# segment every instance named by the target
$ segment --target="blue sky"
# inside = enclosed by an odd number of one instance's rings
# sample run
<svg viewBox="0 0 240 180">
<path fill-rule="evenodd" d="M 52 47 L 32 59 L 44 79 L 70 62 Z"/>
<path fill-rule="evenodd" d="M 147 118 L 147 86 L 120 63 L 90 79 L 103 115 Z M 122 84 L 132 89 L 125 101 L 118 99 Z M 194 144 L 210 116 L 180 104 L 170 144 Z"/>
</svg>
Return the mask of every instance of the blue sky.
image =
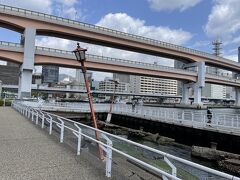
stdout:
<svg viewBox="0 0 240 180">
<path fill-rule="evenodd" d="M 233 60 L 237 60 L 237 48 L 240 44 L 240 15 L 239 0 L 100 0 L 43 0 L 39 1 L 31 0 L 0 0 L 0 4 L 6 4 L 65 17 L 89 23 L 107 27 L 135 34 L 169 42 L 212 53 L 211 41 L 217 38 L 221 39 L 223 42 L 222 56 L 229 58 Z M 173 61 L 155 57 L 122 51 L 120 52 L 114 49 L 96 46 L 88 44 L 82 44 L 89 48 L 91 53 L 102 55 L 135 60 L 146 59 L 151 63 L 153 59 L 164 65 L 171 65 Z M 63 49 L 73 49 L 75 42 L 60 39 L 45 37 L 38 37 L 36 43 L 37 45 Z M 19 42 L 19 34 L 2 28 L 0 28 L 0 40 L 4 41 Z"/>
</svg>

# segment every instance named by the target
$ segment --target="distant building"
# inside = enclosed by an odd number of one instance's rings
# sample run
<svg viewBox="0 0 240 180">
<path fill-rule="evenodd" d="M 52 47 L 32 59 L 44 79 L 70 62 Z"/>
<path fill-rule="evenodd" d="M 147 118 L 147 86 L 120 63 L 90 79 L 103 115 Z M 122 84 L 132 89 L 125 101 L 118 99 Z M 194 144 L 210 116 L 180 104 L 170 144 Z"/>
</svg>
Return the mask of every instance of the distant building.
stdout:
<svg viewBox="0 0 240 180">
<path fill-rule="evenodd" d="M 214 84 L 210 84 L 206 83 L 204 88 L 202 90 L 202 96 L 204 97 L 211 98 L 222 99 L 226 99 L 227 95 L 227 89 L 226 91 L 227 87 L 226 86 Z M 225 74 L 223 70 L 213 67 L 206 67 L 206 73 L 207 73 L 215 75 L 222 75 L 231 77 L 230 76 L 232 75 Z"/>
<path fill-rule="evenodd" d="M 84 77 L 82 71 L 83 70 L 77 69 L 76 72 L 76 81 L 79 86 L 79 89 L 86 89 L 85 86 L 85 82 Z M 92 79 L 92 72 L 87 72 L 87 76 L 89 84 L 90 88 L 91 87 Z"/>
<path fill-rule="evenodd" d="M 141 76 L 130 76 L 130 92 L 133 93 L 139 93 L 152 94 L 157 93 L 155 94 L 170 95 L 177 95 L 177 80 L 173 80 L 160 78 L 151 77 Z"/>
<path fill-rule="evenodd" d="M 47 83 L 54 84 L 58 83 L 59 79 L 59 67 L 57 66 L 53 66 L 45 65 L 43 66 L 42 67 L 42 71 L 43 83 Z"/>
<path fill-rule="evenodd" d="M 130 75 L 115 73 L 113 73 L 113 79 L 117 79 L 120 81 L 118 82 L 130 83 Z"/>
<path fill-rule="evenodd" d="M 115 73 L 113 76 L 114 79 L 119 79 L 119 82 L 129 83 L 129 92 L 134 93 L 145 93 L 154 94 L 154 93 L 166 95 L 177 95 L 178 89 L 177 84 L 178 86 L 178 82 L 177 80 L 173 80 L 160 78 L 150 77 L 144 76 L 128 75 Z"/>
<path fill-rule="evenodd" d="M 38 85 L 42 84 L 42 74 L 38 73 L 34 73 L 32 76 L 32 84 L 37 84 Z"/>
<path fill-rule="evenodd" d="M 92 84 L 91 88 L 92 87 L 91 89 L 94 90 L 99 90 L 99 87 L 100 81 L 94 81 L 93 79 Z"/>
<path fill-rule="evenodd" d="M 5 84 L 17 85 L 19 80 L 19 65 L 14 63 L 8 62 L 7 65 L 0 65 L 0 79 L 4 85 Z"/>
<path fill-rule="evenodd" d="M 115 88 L 115 83 L 111 81 L 105 79 L 104 81 L 100 81 L 99 84 L 99 89 L 100 91 L 104 91 L 113 92 Z M 129 85 L 128 83 L 120 82 L 117 86 L 116 91 L 119 92 L 129 92 L 128 89 L 129 89 Z"/>
<path fill-rule="evenodd" d="M 211 98 L 222 99 L 226 99 L 226 86 L 219 85 L 213 84 L 207 84 L 206 82 L 205 86 L 202 91 L 202 96 L 204 97 Z"/>
</svg>

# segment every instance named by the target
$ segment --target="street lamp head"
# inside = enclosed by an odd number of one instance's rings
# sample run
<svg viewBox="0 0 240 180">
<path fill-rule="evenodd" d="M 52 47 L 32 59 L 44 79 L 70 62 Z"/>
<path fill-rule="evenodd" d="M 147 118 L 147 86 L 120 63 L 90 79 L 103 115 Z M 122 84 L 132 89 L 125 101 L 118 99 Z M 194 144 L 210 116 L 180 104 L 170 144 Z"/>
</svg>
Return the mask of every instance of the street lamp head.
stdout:
<svg viewBox="0 0 240 180">
<path fill-rule="evenodd" d="M 76 57 L 77 61 L 82 62 L 80 61 L 85 61 L 86 59 L 85 52 L 86 54 L 87 49 L 85 49 L 81 48 L 79 43 L 77 43 L 77 48 L 73 51 Z"/>
</svg>

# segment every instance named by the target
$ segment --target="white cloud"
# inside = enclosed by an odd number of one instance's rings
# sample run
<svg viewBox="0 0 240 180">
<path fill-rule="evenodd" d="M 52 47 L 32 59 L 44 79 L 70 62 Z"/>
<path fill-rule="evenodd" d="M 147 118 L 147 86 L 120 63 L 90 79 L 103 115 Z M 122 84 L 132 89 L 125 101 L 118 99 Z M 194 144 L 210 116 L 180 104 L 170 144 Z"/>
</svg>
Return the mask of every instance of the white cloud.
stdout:
<svg viewBox="0 0 240 180">
<path fill-rule="evenodd" d="M 35 42 L 36 46 L 40 46 L 52 48 L 66 50 L 73 50 L 74 45 L 75 47 L 74 41 L 72 41 L 65 39 L 58 38 L 52 37 L 38 37 Z"/>
<path fill-rule="evenodd" d="M 72 6 L 78 2 L 77 0 L 55 0 L 56 2 L 67 6 Z"/>
<path fill-rule="evenodd" d="M 240 42 L 240 36 L 239 36 L 235 38 L 234 38 L 232 42 L 235 43 L 239 44 Z"/>
<path fill-rule="evenodd" d="M 191 33 L 184 31 L 181 29 L 171 29 L 167 27 L 146 26 L 144 21 L 139 19 L 135 19 L 131 17 L 124 13 L 118 13 L 114 14 L 108 14 L 102 18 L 97 24 L 97 25 L 119 30 L 125 32 L 160 40 L 174 43 L 175 44 L 183 44 L 190 40 L 192 36 Z M 150 63 L 157 61 L 160 65 L 173 66 L 173 60 L 137 53 L 106 47 L 84 43 L 81 43 L 81 46 L 88 48 L 88 53 L 116 58 L 126 59 L 145 62 Z M 48 37 L 44 37 L 37 40 L 35 45 L 67 50 L 72 50 L 76 47 L 76 42 L 71 41 L 57 38 Z M 105 76 L 110 77 L 113 75 L 110 73 L 98 72 L 94 72 L 92 77 L 96 80 L 103 80 Z M 70 73 L 70 75 L 75 76 L 75 70 L 70 70 L 62 67 L 60 72 L 66 73 Z"/>
<path fill-rule="evenodd" d="M 189 8 L 193 7 L 202 1 L 203 0 L 148 0 L 149 3 L 151 8 L 157 11 L 168 10 L 174 10 L 179 9 L 181 12 Z"/>
<path fill-rule="evenodd" d="M 113 14 L 111 13 L 104 16 L 97 24 L 97 25 L 114 29 L 128 33 L 134 34 L 136 35 L 148 37 L 154 39 L 168 42 L 176 44 L 184 44 L 190 40 L 192 36 L 191 33 L 184 31 L 181 29 L 170 29 L 169 27 L 157 26 L 146 26 L 144 20 L 136 19 L 124 13 L 119 13 Z M 133 52 L 126 51 L 110 48 L 103 47 L 99 47 L 94 51 L 98 54 L 105 56 L 139 61 L 150 63 L 157 62 L 162 65 L 173 66 L 173 60 L 147 55 L 142 54 Z"/>
<path fill-rule="evenodd" d="M 51 14 L 59 16 L 76 20 L 84 20 L 86 12 L 80 9 L 76 9 L 75 6 L 78 2 L 79 5 L 81 2 L 82 1 L 72 0 L 40 0 L 42 1 L 34 0 L 23 0 L 19 1 L 13 0 L 1 0 L 0 2 L 7 5 L 11 6 L 18 7 L 44 13 Z"/>
<path fill-rule="evenodd" d="M 240 18 L 239 20 L 240 15 L 239 0 L 214 0 L 215 4 L 212 9 L 211 13 L 208 17 L 208 21 L 204 28 L 207 35 L 214 38 L 219 37 L 223 39 L 231 39 L 234 34 L 240 30 Z"/>
<path fill-rule="evenodd" d="M 107 27 L 121 31 L 134 34 L 151 38 L 164 41 L 171 42 L 175 44 L 183 44 L 190 40 L 192 36 L 191 33 L 184 31 L 181 29 L 170 29 L 169 27 L 157 26 L 147 26 L 145 25 L 145 21 L 138 19 L 136 19 L 130 16 L 125 13 L 119 13 L 113 14 L 112 13 L 105 15 L 97 24 L 97 25 Z"/>
<path fill-rule="evenodd" d="M 52 1 L 50 0 L 40 0 L 42 1 L 34 0 L 23 0 L 19 1 L 13 0 L 2 0 L 1 3 L 6 5 L 22 8 L 36 11 L 41 12 L 48 13 L 52 13 L 52 7 L 51 9 Z"/>
<path fill-rule="evenodd" d="M 238 55 L 234 54 L 230 55 L 225 55 L 224 58 L 226 58 L 230 60 L 237 61 L 238 61 Z"/>
</svg>

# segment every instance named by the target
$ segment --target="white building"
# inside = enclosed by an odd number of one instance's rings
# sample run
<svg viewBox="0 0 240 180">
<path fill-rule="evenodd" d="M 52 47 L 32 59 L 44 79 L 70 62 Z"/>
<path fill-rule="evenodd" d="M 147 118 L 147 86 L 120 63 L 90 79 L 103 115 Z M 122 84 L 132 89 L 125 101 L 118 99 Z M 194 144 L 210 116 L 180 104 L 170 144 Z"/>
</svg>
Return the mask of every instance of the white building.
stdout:
<svg viewBox="0 0 240 180">
<path fill-rule="evenodd" d="M 115 88 L 115 83 L 106 79 L 104 81 L 100 81 L 99 84 L 99 89 L 100 91 L 104 91 L 113 92 Z M 116 90 L 116 92 L 129 92 L 129 84 L 127 83 L 121 82 L 117 85 Z"/>
<path fill-rule="evenodd" d="M 227 95 L 227 90 L 226 86 L 214 84 L 207 84 L 206 82 L 205 86 L 202 91 L 202 96 L 204 97 L 211 98 L 222 99 L 226 99 Z M 226 76 L 230 78 L 232 75 L 228 73 L 223 70 L 213 67 L 207 67 L 206 69 L 206 73 L 213 74 L 213 75 L 217 75 Z"/>
<path fill-rule="evenodd" d="M 141 76 L 130 76 L 130 92 L 135 93 L 141 93 L 152 94 L 157 93 L 155 94 L 170 95 L 177 95 L 177 80 L 173 80 L 160 78 L 151 77 Z"/>
<path fill-rule="evenodd" d="M 113 77 L 119 79 L 121 83 L 122 82 L 128 83 L 129 81 L 129 92 L 134 93 L 147 93 L 152 94 L 157 93 L 155 94 L 172 95 L 177 95 L 177 80 L 173 80 L 160 78 L 150 77 L 145 76 L 127 75 L 119 74 L 115 73 L 114 75 L 113 73 Z"/>
<path fill-rule="evenodd" d="M 203 96 L 206 97 L 220 99 L 225 99 L 226 97 L 226 86 L 219 85 L 213 84 L 206 84 L 205 89 L 203 89 Z"/>
</svg>

